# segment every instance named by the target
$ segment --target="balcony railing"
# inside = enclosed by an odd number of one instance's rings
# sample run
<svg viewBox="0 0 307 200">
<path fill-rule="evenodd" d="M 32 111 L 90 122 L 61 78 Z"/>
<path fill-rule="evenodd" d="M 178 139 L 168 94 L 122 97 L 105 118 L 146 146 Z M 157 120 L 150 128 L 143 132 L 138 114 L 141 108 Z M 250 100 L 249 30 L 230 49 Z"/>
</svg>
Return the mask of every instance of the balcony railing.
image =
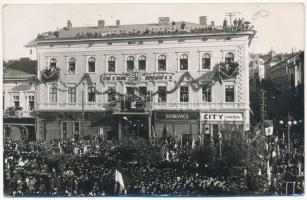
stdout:
<svg viewBox="0 0 307 200">
<path fill-rule="evenodd" d="M 7 111 L 7 110 L 3 112 L 3 117 L 14 117 L 18 118 L 25 117 L 33 117 L 29 114 L 33 111 L 22 111 L 18 110 L 14 111 Z"/>
<path fill-rule="evenodd" d="M 155 110 L 201 110 L 206 109 L 210 110 L 229 109 L 249 109 L 249 104 L 247 103 L 230 102 L 218 103 L 213 102 L 211 103 L 202 103 L 180 102 L 171 102 L 151 103 L 151 105 L 148 101 L 143 109 L 144 111 Z M 38 110 L 82 110 L 82 104 L 83 103 L 43 103 L 38 105 Z M 111 106 L 107 103 L 85 103 L 83 106 L 83 110 L 98 110 L 102 111 L 106 110 L 121 111 L 129 111 L 129 108 L 123 109 L 122 105 L 115 106 L 113 105 Z"/>
</svg>

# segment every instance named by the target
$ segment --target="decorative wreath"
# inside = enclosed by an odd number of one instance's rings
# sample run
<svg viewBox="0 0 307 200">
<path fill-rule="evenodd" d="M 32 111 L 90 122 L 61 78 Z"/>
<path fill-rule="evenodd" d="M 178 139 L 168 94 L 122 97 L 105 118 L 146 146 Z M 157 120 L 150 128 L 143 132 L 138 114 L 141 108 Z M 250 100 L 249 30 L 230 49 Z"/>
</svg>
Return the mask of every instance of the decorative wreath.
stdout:
<svg viewBox="0 0 307 200">
<path fill-rule="evenodd" d="M 61 69 L 57 68 L 51 67 L 53 68 L 46 69 L 42 71 L 42 81 L 46 82 L 50 81 L 54 81 L 59 79 L 60 75 L 60 70 Z"/>
</svg>

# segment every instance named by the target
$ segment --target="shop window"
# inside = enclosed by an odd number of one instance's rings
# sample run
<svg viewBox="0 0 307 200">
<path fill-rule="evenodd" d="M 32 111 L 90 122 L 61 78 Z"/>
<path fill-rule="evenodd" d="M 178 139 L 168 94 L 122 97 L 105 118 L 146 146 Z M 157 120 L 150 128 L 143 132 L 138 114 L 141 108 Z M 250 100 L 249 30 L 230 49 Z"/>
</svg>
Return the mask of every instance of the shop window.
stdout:
<svg viewBox="0 0 307 200">
<path fill-rule="evenodd" d="M 158 89 L 158 102 L 166 102 L 167 101 L 166 86 L 159 86 Z"/>
<path fill-rule="evenodd" d="M 115 72 L 116 68 L 115 70 L 115 61 L 116 61 L 115 57 L 112 56 L 108 58 L 108 72 Z"/>
<path fill-rule="evenodd" d="M 71 103 L 75 103 L 76 101 L 76 88 L 75 87 L 72 87 L 68 88 L 68 102 Z"/>
<path fill-rule="evenodd" d="M 188 56 L 186 54 L 182 54 L 179 59 L 180 65 L 180 70 L 188 70 Z"/>
<path fill-rule="evenodd" d="M 162 55 L 161 54 L 158 58 L 158 71 L 166 71 L 166 56 Z"/>
<path fill-rule="evenodd" d="M 202 90 L 202 101 L 205 102 L 211 102 L 212 100 L 212 89 L 210 86 L 209 88 L 203 87 Z"/>
<path fill-rule="evenodd" d="M 189 102 L 189 93 L 188 86 L 181 86 L 180 89 L 180 102 Z"/>
<path fill-rule="evenodd" d="M 49 67 L 52 68 L 56 68 L 56 66 L 57 60 L 55 58 L 51 58 L 53 59 L 50 59 L 50 62 Z"/>
<path fill-rule="evenodd" d="M 71 74 L 75 74 L 76 70 L 76 59 L 74 58 L 70 58 L 68 61 L 68 73 Z"/>
<path fill-rule="evenodd" d="M 62 139 L 67 139 L 67 137 L 68 127 L 67 122 L 62 122 Z"/>
<path fill-rule="evenodd" d="M 15 108 L 16 109 L 20 107 L 20 96 L 18 95 L 14 95 L 13 98 L 13 104 Z"/>
<path fill-rule="evenodd" d="M 90 57 L 88 60 L 88 72 L 95 72 L 96 59 L 94 57 Z"/>
<path fill-rule="evenodd" d="M 127 71 L 133 71 L 134 69 L 134 57 L 130 56 L 128 57 L 127 58 L 126 63 L 127 67 Z"/>
<path fill-rule="evenodd" d="M 28 110 L 32 111 L 33 110 L 34 110 L 35 101 L 34 100 L 34 95 L 30 95 L 32 96 L 28 96 Z"/>
<path fill-rule="evenodd" d="M 234 54 L 230 52 L 228 52 L 227 54 L 226 52 L 225 59 L 225 63 L 230 63 L 234 61 Z"/>
<path fill-rule="evenodd" d="M 52 103 L 56 103 L 57 101 L 57 88 L 55 87 L 51 87 L 49 90 L 49 102 Z"/>
<path fill-rule="evenodd" d="M 209 70 L 211 65 L 211 58 L 210 54 L 206 53 L 202 55 L 202 69 L 204 69 Z"/>
<path fill-rule="evenodd" d="M 9 126 L 5 126 L 5 137 L 7 138 L 11 137 L 11 127 Z"/>
<path fill-rule="evenodd" d="M 110 102 L 115 102 L 116 100 L 116 88 L 114 87 L 109 87 L 108 90 L 107 97 L 107 101 Z"/>
<path fill-rule="evenodd" d="M 96 96 L 95 87 L 93 86 L 91 86 L 87 88 L 88 90 L 88 102 L 95 102 Z"/>
<path fill-rule="evenodd" d="M 225 88 L 225 101 L 228 102 L 234 102 L 235 98 L 234 98 L 235 96 L 234 85 L 226 85 Z"/>
<path fill-rule="evenodd" d="M 144 56 L 140 56 L 138 60 L 139 71 L 140 70 L 146 70 L 146 57 Z"/>
</svg>

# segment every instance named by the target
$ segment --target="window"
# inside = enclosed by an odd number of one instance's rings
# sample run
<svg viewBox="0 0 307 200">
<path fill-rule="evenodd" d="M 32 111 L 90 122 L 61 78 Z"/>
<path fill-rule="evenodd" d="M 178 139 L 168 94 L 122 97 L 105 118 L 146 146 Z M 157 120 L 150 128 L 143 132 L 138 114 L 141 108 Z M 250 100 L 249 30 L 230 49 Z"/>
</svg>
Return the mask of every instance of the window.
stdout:
<svg viewBox="0 0 307 200">
<path fill-rule="evenodd" d="M 88 86 L 88 102 L 95 102 L 96 96 L 95 87 L 94 86 L 90 86 L 89 88 Z"/>
<path fill-rule="evenodd" d="M 28 96 L 28 110 L 34 110 L 34 95 L 30 95 L 32 96 Z"/>
<path fill-rule="evenodd" d="M 78 122 L 74 122 L 73 126 L 74 124 L 74 130 L 73 128 L 74 132 L 74 135 L 79 135 L 80 133 L 80 123 Z"/>
<path fill-rule="evenodd" d="M 167 101 L 166 86 L 159 86 L 158 89 L 158 100 L 159 104 L 161 102 L 166 102 Z"/>
<path fill-rule="evenodd" d="M 203 87 L 202 90 L 202 101 L 205 102 L 211 102 L 212 100 L 212 91 L 211 87 L 209 88 Z"/>
<path fill-rule="evenodd" d="M 73 74 L 76 72 L 76 62 L 75 58 L 70 58 L 68 61 L 68 73 Z"/>
<path fill-rule="evenodd" d="M 18 95 L 14 95 L 13 98 L 13 102 L 15 109 L 19 107 L 20 107 L 20 96 Z"/>
<path fill-rule="evenodd" d="M 180 70 L 188 70 L 188 56 L 185 54 L 184 54 L 180 56 Z"/>
<path fill-rule="evenodd" d="M 148 95 L 147 94 L 147 87 L 139 87 L 138 89 L 139 95 L 144 96 Z"/>
<path fill-rule="evenodd" d="M 96 59 L 94 57 L 90 57 L 88 60 L 88 72 L 95 72 L 95 67 Z"/>
<path fill-rule="evenodd" d="M 71 103 L 75 103 L 76 101 L 76 88 L 75 87 L 72 87 L 68 88 L 68 102 Z"/>
<path fill-rule="evenodd" d="M 107 96 L 107 100 L 108 102 L 112 102 L 116 101 L 116 92 L 115 94 L 116 88 L 114 87 L 109 87 L 108 90 Z"/>
<path fill-rule="evenodd" d="M 50 66 L 49 64 L 50 68 L 56 68 L 56 66 L 57 60 L 55 58 L 51 58 L 53 59 L 50 59 Z"/>
<path fill-rule="evenodd" d="M 126 61 L 127 67 L 127 71 L 133 71 L 134 69 L 134 57 L 130 56 L 126 58 L 128 59 Z"/>
<path fill-rule="evenodd" d="M 57 88 L 55 87 L 53 87 L 49 89 L 49 102 L 54 103 L 58 102 L 57 101 Z"/>
<path fill-rule="evenodd" d="M 211 63 L 211 58 L 210 54 L 206 53 L 202 55 L 202 69 L 210 69 Z"/>
<path fill-rule="evenodd" d="M 139 71 L 140 70 L 146 70 L 146 57 L 144 56 L 140 56 L 138 60 Z"/>
<path fill-rule="evenodd" d="M 234 102 L 234 85 L 226 85 L 225 88 L 225 101 L 228 102 Z"/>
<path fill-rule="evenodd" d="M 234 54 L 230 52 L 228 52 L 225 57 L 225 63 L 230 63 L 234 61 Z"/>
<path fill-rule="evenodd" d="M 112 56 L 108 58 L 108 71 L 111 72 L 115 72 L 115 57 Z"/>
<path fill-rule="evenodd" d="M 180 89 L 180 102 L 189 102 L 189 97 L 188 94 L 189 96 L 188 86 L 181 86 Z"/>
<path fill-rule="evenodd" d="M 162 55 L 161 54 L 158 58 L 158 71 L 166 71 L 166 56 Z"/>
<path fill-rule="evenodd" d="M 67 122 L 62 122 L 62 139 L 67 139 L 67 135 L 68 127 L 67 129 L 68 125 L 67 127 Z"/>
</svg>

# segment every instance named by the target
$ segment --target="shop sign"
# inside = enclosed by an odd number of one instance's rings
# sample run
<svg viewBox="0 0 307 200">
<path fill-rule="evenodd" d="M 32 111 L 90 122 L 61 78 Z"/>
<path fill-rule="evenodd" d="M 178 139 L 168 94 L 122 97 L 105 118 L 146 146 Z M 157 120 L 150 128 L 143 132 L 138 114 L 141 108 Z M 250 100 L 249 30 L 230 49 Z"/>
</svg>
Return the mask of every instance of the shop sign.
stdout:
<svg viewBox="0 0 307 200">
<path fill-rule="evenodd" d="M 205 113 L 201 113 L 201 121 L 229 121 L 233 122 L 234 121 L 238 121 L 242 122 L 243 121 L 243 117 L 242 113 L 225 113 L 211 112 L 207 112 Z"/>
<path fill-rule="evenodd" d="M 199 115 L 199 113 L 195 112 L 160 112 L 156 114 L 156 119 L 159 120 L 187 120 L 198 119 Z"/>
<path fill-rule="evenodd" d="M 173 78 L 173 73 L 145 73 L 135 72 L 132 72 L 128 73 L 123 73 L 119 74 L 111 73 L 106 73 L 102 75 L 101 76 L 101 80 L 102 82 L 106 82 L 121 81 L 128 82 L 135 81 L 133 82 L 144 81 L 171 81 Z"/>
</svg>

